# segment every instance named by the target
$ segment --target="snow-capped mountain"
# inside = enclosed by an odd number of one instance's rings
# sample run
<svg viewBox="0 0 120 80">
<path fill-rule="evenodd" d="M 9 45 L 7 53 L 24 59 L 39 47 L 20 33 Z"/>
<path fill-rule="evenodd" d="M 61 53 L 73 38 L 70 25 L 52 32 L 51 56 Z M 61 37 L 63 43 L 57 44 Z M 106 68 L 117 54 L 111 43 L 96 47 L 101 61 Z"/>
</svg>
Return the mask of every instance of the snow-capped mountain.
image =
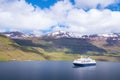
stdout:
<svg viewBox="0 0 120 80">
<path fill-rule="evenodd" d="M 61 38 L 79 38 L 81 37 L 77 35 L 77 34 L 65 31 L 58 31 L 54 32 L 50 32 L 44 36 L 48 37 Z"/>
<path fill-rule="evenodd" d="M 49 32 L 49 33 L 45 35 L 45 37 L 49 37 L 60 38 L 78 38 L 92 40 L 104 40 L 111 39 L 116 40 L 120 40 L 120 34 L 115 33 L 105 34 L 98 34 L 88 35 L 84 35 L 80 36 L 80 34 L 73 33 L 65 31 L 57 31 L 55 32 Z"/>
<path fill-rule="evenodd" d="M 48 37 L 61 38 L 78 38 L 90 40 L 105 40 L 109 39 L 116 40 L 120 40 L 120 34 L 118 33 L 103 34 L 99 34 L 87 35 L 82 35 L 75 33 L 73 33 L 65 31 L 57 31 L 53 32 L 50 32 L 45 35 L 44 36 L 44 37 Z M 29 37 L 41 37 L 43 36 L 32 34 L 25 34 L 21 32 L 15 31 L 13 32 L 4 32 L 0 33 L 1 34 L 6 36 L 10 38 L 14 38 L 25 39 Z"/>
<path fill-rule="evenodd" d="M 6 36 L 10 38 L 21 38 L 28 37 L 28 35 L 21 32 L 15 31 L 13 32 L 4 32 L 0 33 L 1 34 Z"/>
<path fill-rule="evenodd" d="M 30 34 L 26 34 L 18 31 L 15 31 L 11 32 L 1 32 L 0 34 L 1 34 L 10 38 L 14 38 L 12 39 L 18 38 L 16 39 L 20 38 L 18 39 L 24 39 L 30 37 L 40 37 L 40 35 Z"/>
</svg>

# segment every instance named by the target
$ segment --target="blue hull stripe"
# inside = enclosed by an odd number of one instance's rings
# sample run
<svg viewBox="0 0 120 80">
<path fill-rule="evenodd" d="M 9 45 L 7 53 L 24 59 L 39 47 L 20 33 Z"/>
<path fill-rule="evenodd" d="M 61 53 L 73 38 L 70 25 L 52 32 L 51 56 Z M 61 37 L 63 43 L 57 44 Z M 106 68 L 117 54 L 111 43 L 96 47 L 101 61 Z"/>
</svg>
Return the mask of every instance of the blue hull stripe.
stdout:
<svg viewBox="0 0 120 80">
<path fill-rule="evenodd" d="M 89 66 L 96 65 L 96 63 L 90 64 L 82 64 L 72 63 L 76 66 Z"/>
</svg>

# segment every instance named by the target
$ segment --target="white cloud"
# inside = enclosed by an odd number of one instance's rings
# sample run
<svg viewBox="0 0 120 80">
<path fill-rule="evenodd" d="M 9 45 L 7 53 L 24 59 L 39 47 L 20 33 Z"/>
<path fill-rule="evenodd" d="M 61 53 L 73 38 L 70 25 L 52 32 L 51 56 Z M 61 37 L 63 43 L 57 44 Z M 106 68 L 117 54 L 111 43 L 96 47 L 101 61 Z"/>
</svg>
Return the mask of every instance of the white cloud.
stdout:
<svg viewBox="0 0 120 80">
<path fill-rule="evenodd" d="M 120 23 L 119 24 L 120 16 L 120 12 L 113 12 L 109 10 L 105 10 L 101 11 L 94 9 L 89 10 L 91 11 L 86 12 L 80 9 L 81 10 L 76 9 L 78 10 L 71 10 L 71 11 L 68 17 L 68 25 L 70 25 L 69 29 L 72 31 L 81 33 L 82 35 L 83 33 L 86 34 L 103 33 L 106 33 L 115 32 L 115 29 L 118 29 L 120 32 L 120 27 L 119 29 Z"/>
<path fill-rule="evenodd" d="M 55 23 L 49 16 L 48 14 L 47 16 L 47 11 L 45 10 L 41 10 L 40 8 L 36 8 L 36 9 L 30 4 L 28 4 L 23 0 L 19 1 L 15 1 L 2 4 L 1 2 L 0 7 L 0 23 L 2 27 L 8 28 L 12 27 L 10 28 L 21 29 L 32 29 L 30 30 L 35 29 L 42 30 L 47 29 L 51 26 L 55 24 Z"/>
<path fill-rule="evenodd" d="M 41 32 L 37 30 L 33 30 L 32 34 L 33 34 L 39 37 L 40 36 L 43 34 Z"/>
<path fill-rule="evenodd" d="M 58 25 L 54 26 L 55 27 L 51 30 L 54 32 L 55 31 L 67 31 L 67 28 L 65 27 L 61 27 Z"/>
<path fill-rule="evenodd" d="M 58 30 L 64 30 L 78 33 L 82 34 L 86 34 L 103 33 L 120 32 L 120 13 L 119 11 L 115 11 L 113 12 L 107 9 L 102 10 L 92 9 L 86 12 L 82 9 L 79 9 L 77 8 L 69 2 L 69 0 L 62 1 L 58 1 L 55 5 L 51 6 L 50 9 L 41 9 L 38 7 L 34 8 L 32 5 L 27 3 L 23 0 L 17 1 L 18 0 L 13 0 L 8 2 L 8 0 L 4 0 L 4 2 L 0 1 L 0 29 L 5 30 L 5 29 L 16 30 L 29 30 L 36 34 L 42 34 L 41 32 L 39 33 L 39 31 L 43 30 L 47 30 L 51 29 L 51 26 L 57 26 L 53 28 L 53 31 Z M 99 2 L 101 1 L 101 3 L 104 7 L 105 6 L 113 2 L 111 1 L 113 0 L 109 0 L 110 2 L 108 3 L 108 0 L 106 0 L 105 1 L 107 2 L 103 2 L 103 0 L 97 0 L 93 4 L 91 0 L 91 2 L 93 5 L 90 5 L 94 7 L 94 5 Z M 69 28 L 64 28 L 59 26 L 59 25 L 63 25 L 68 27 Z M 83 0 L 79 0 L 81 1 Z"/>
<path fill-rule="evenodd" d="M 50 8 L 49 16 L 51 17 L 52 15 L 52 17 L 56 22 L 57 20 L 57 23 L 61 24 L 65 22 L 66 20 L 66 18 L 69 12 L 73 7 L 73 5 L 67 0 L 63 1 L 60 1 L 55 4 L 55 5 Z"/>
</svg>

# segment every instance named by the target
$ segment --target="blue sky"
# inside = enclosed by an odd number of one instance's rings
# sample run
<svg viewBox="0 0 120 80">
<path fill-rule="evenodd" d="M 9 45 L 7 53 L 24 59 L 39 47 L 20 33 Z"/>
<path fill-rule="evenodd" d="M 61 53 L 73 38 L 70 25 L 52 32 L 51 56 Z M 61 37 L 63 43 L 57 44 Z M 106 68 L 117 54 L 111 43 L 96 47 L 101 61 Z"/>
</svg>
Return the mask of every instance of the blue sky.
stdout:
<svg viewBox="0 0 120 80">
<path fill-rule="evenodd" d="M 26 0 L 26 2 L 31 3 L 34 7 L 36 5 L 43 9 L 46 8 L 50 8 L 50 6 L 53 6 L 57 1 L 61 1 L 59 0 Z"/>
<path fill-rule="evenodd" d="M 120 0 L 1 0 L 0 3 L 0 32 L 11 31 L 19 31 L 27 33 L 40 34 L 45 34 L 45 33 L 54 31 L 63 30 L 75 33 L 82 34 L 90 34 L 113 33 L 111 32 L 119 33 L 120 31 Z"/>
</svg>

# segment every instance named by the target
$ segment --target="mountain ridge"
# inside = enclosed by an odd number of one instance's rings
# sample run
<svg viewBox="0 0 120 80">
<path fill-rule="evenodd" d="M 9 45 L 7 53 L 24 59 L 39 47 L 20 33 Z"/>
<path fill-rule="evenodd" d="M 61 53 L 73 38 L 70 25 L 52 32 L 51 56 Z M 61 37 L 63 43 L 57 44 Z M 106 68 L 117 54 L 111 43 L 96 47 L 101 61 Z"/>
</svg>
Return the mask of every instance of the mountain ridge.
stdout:
<svg viewBox="0 0 120 80">
<path fill-rule="evenodd" d="M 120 34 L 119 33 L 115 33 L 101 34 L 95 34 L 85 35 L 87 34 L 82 35 L 75 33 L 64 31 L 60 31 L 50 32 L 40 36 L 41 35 L 38 36 L 34 34 L 26 34 L 18 31 L 14 31 L 12 32 L 1 32 L 0 34 L 3 35 L 4 35 L 10 38 L 21 38 L 36 37 L 45 37 L 60 38 L 79 38 L 83 39 L 96 40 L 107 40 L 109 38 L 110 40 L 110 38 L 114 40 L 120 40 Z"/>
<path fill-rule="evenodd" d="M 84 54 L 82 53 L 88 54 L 88 53 L 92 54 L 92 53 L 96 55 L 98 54 L 99 55 L 103 55 L 105 53 L 113 54 L 120 53 L 119 49 L 120 45 L 120 34 L 115 33 L 107 34 L 100 34 L 88 35 L 84 35 L 77 37 L 73 34 L 69 32 L 63 31 L 59 31 L 55 32 L 51 32 L 43 36 L 39 37 L 32 36 L 31 38 L 30 36 L 17 38 L 12 37 L 11 39 L 17 43 L 18 44 L 22 46 L 29 46 L 42 48 L 47 51 L 54 52 L 58 51 L 61 52 L 69 53 L 73 53 Z M 24 34 L 22 33 L 22 35 L 26 35 Z M 10 38 L 9 36 L 8 38 Z"/>
<path fill-rule="evenodd" d="M 16 38 L 12 39 L 3 35 L 0 35 L 0 61 L 4 61 L 17 60 L 51 60 L 72 60 L 76 58 L 81 55 L 87 55 L 92 56 L 97 60 L 102 60 L 115 61 L 119 61 L 120 53 L 119 49 L 120 49 L 119 45 L 105 45 L 109 43 L 105 40 L 104 41 L 106 42 L 100 41 L 96 41 L 92 40 L 92 41 L 87 39 L 73 38 L 52 38 L 46 37 L 48 38 L 43 37 L 39 37 L 25 38 Z M 118 57 L 117 59 L 112 57 Z M 114 44 L 114 42 L 111 43 Z M 112 38 L 111 40 L 113 40 Z M 108 47 L 105 47 L 106 46 Z"/>
</svg>

